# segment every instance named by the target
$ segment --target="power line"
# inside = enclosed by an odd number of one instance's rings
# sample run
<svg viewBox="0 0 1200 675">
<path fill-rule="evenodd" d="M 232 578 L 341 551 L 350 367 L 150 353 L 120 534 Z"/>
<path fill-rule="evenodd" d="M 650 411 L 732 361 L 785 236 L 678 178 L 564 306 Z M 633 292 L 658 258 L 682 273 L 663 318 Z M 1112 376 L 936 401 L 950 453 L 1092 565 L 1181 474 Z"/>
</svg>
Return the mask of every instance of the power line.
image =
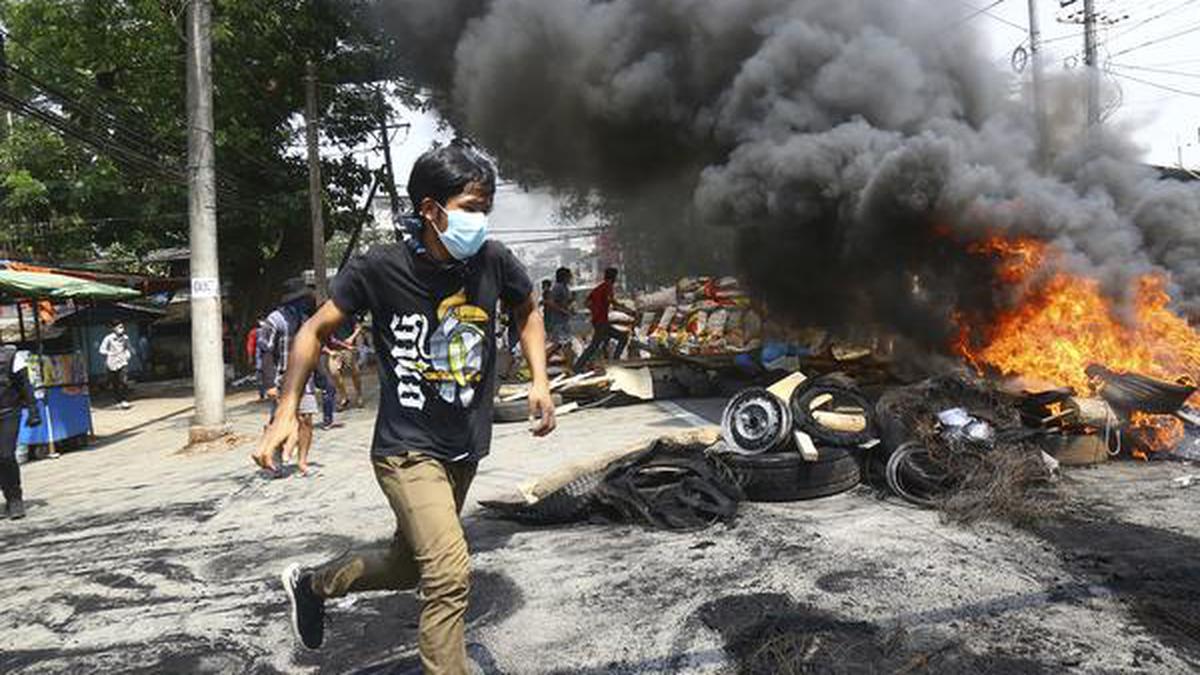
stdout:
<svg viewBox="0 0 1200 675">
<path fill-rule="evenodd" d="M 1024 33 L 1028 32 L 1028 27 L 1009 20 L 991 12 L 989 7 L 981 9 L 965 0 L 955 0 L 961 5 L 970 9 L 978 11 L 987 16 L 1001 23 L 1009 26 Z"/>
<path fill-rule="evenodd" d="M 1126 70 L 1133 70 L 1192 78 L 1200 78 L 1200 73 L 1187 72 L 1178 70 L 1166 69 L 1144 66 L 1139 66 L 1126 64 L 1110 63 L 1108 66 Z"/>
<path fill-rule="evenodd" d="M 1195 32 L 1200 29 L 1200 24 L 1193 24 L 1186 28 L 1170 34 L 1154 39 L 1143 42 L 1136 45 L 1111 54 L 1109 58 L 1114 58 L 1146 47 L 1158 44 Z"/>
<path fill-rule="evenodd" d="M 951 22 L 934 32 L 935 35 L 943 33 L 966 23 L 977 17 L 988 13 L 993 9 L 1004 3 L 1007 0 L 996 0 L 981 8 L 977 8 L 972 12 Z"/>
<path fill-rule="evenodd" d="M 1166 16 L 1180 9 L 1182 9 L 1190 5 L 1195 4 L 1196 0 L 1185 0 L 1182 4 L 1169 8 L 1140 21 L 1130 26 L 1119 32 L 1107 37 L 1103 42 L 1111 42 L 1127 35 L 1150 23 Z M 1166 0 L 1162 2 L 1154 3 L 1146 8 L 1147 12 L 1166 3 Z"/>
<path fill-rule="evenodd" d="M 1200 97 L 1200 92 L 1181 89 L 1167 85 L 1162 84 L 1136 77 L 1128 74 L 1116 72 L 1110 72 L 1111 75 L 1163 90 L 1172 92 L 1177 94 L 1195 97 Z"/>
</svg>

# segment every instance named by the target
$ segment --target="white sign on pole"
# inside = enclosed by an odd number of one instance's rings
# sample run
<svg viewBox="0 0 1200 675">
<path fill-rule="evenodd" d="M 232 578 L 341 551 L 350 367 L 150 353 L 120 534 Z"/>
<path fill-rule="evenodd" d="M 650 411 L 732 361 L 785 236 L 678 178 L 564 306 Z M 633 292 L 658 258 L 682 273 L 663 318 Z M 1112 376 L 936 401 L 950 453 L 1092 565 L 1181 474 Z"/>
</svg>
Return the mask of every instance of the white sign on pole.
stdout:
<svg viewBox="0 0 1200 675">
<path fill-rule="evenodd" d="M 206 277 L 195 277 L 191 279 L 191 294 L 192 298 L 219 298 L 220 294 L 220 287 L 218 278 Z"/>
</svg>

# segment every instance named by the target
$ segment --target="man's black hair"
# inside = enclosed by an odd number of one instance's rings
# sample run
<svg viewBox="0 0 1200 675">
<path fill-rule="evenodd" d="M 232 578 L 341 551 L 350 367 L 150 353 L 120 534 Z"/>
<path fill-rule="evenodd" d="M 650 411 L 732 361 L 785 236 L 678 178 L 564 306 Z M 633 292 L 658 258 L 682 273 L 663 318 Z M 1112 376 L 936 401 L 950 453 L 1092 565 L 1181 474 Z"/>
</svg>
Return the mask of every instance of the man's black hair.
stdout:
<svg viewBox="0 0 1200 675">
<path fill-rule="evenodd" d="M 556 282 L 562 282 L 564 283 L 570 280 L 571 272 L 569 268 L 565 267 L 561 267 L 556 270 L 555 277 Z"/>
<path fill-rule="evenodd" d="M 478 183 L 489 197 L 495 193 L 496 171 L 490 162 L 466 142 L 457 139 L 448 145 L 433 149 L 420 156 L 414 164 L 408 182 L 407 188 L 414 214 L 419 214 L 420 205 L 428 196 L 444 207 L 449 199 L 462 193 L 469 183 Z"/>
<path fill-rule="evenodd" d="M 615 267 L 607 267 L 604 272 L 604 276 L 605 280 L 611 281 L 616 279 L 618 275 L 618 269 Z"/>
<path fill-rule="evenodd" d="M 549 279 L 543 279 L 542 278 L 541 283 L 542 288 L 548 288 L 552 285 L 552 281 Z"/>
</svg>

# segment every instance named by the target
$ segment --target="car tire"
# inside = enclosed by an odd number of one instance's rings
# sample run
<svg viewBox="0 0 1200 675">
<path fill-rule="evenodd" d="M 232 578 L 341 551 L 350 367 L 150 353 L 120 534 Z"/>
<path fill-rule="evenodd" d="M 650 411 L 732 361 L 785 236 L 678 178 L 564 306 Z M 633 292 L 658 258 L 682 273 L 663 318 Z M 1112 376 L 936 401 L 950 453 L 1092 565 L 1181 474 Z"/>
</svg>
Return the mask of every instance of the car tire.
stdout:
<svg viewBox="0 0 1200 675">
<path fill-rule="evenodd" d="M 818 459 L 812 462 L 806 461 L 797 450 L 791 448 L 781 451 L 757 455 L 722 454 L 720 458 L 738 474 L 747 501 L 766 502 L 781 502 L 811 499 L 833 495 L 853 488 L 861 482 L 862 474 L 859 450 L 828 446 L 818 447 Z"/>
<path fill-rule="evenodd" d="M 527 399 L 524 398 L 512 401 L 496 401 L 494 405 L 493 420 L 498 423 L 505 423 L 526 422 L 529 418 L 529 412 Z M 562 396 L 556 393 L 551 396 L 556 407 L 563 405 Z"/>
</svg>

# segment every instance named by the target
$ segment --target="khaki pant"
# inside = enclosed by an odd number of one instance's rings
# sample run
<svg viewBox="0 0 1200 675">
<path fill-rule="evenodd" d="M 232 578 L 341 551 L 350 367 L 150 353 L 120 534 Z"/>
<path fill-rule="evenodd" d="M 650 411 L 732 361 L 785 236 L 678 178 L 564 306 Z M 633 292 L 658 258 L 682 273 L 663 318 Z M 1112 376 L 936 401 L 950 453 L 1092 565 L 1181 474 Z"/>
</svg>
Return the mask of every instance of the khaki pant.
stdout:
<svg viewBox="0 0 1200 675">
<path fill-rule="evenodd" d="M 413 589 L 419 585 L 424 604 L 419 623 L 419 648 L 423 671 L 430 675 L 467 673 L 464 633 L 464 622 L 469 590 L 469 567 L 468 550 L 459 516 L 476 469 L 476 463 L 447 463 L 416 453 L 408 453 L 400 456 L 372 459 L 377 480 L 396 516 L 397 529 L 390 546 L 350 553 L 315 570 L 313 578 L 314 591 L 321 597 L 333 598 L 360 591 Z"/>
</svg>

